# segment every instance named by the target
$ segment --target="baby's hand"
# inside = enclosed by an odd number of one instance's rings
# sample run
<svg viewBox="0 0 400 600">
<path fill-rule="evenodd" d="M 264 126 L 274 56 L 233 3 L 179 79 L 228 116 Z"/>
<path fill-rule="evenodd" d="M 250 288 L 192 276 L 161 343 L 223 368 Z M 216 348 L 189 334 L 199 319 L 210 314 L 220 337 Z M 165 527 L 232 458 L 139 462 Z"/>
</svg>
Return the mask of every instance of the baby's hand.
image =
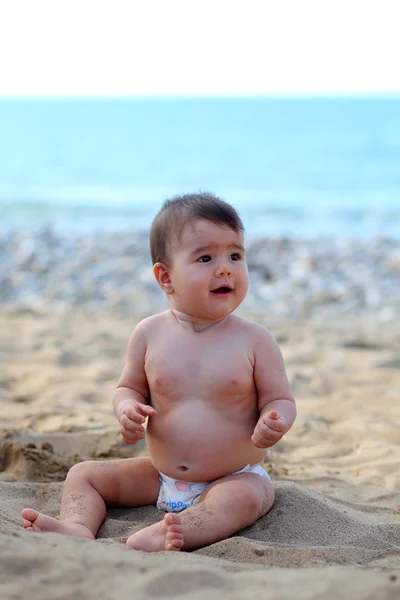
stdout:
<svg viewBox="0 0 400 600">
<path fill-rule="evenodd" d="M 255 427 L 254 432 L 251 438 L 252 443 L 258 448 L 267 448 L 273 446 L 281 439 L 288 429 L 287 426 L 286 420 L 274 410 L 272 410 L 261 418 L 260 418 Z"/>
<path fill-rule="evenodd" d="M 128 444 L 136 444 L 139 440 L 144 438 L 145 433 L 143 425 L 147 416 L 155 416 L 158 412 L 150 406 L 144 404 L 132 402 L 122 409 L 119 420 L 121 427 L 120 432 L 123 441 Z"/>
</svg>

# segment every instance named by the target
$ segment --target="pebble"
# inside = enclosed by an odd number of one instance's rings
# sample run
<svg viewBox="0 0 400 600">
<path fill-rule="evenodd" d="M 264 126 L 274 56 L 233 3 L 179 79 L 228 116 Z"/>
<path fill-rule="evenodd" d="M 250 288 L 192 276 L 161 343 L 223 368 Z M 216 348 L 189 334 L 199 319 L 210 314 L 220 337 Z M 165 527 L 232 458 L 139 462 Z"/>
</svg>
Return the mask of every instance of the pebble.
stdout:
<svg viewBox="0 0 400 600">
<path fill-rule="evenodd" d="M 89 312 L 105 310 L 113 314 L 144 316 L 165 309 L 168 305 L 152 274 L 147 231 L 125 231 L 110 233 L 94 233 L 80 238 L 61 234 L 49 227 L 36 231 L 14 231 L 0 234 L 0 307 L 16 310 L 43 312 L 50 309 L 62 310 L 77 307 Z M 276 317 L 317 317 L 331 319 L 346 315 L 372 315 L 384 322 L 400 319 L 400 241 L 384 238 L 370 239 L 366 241 L 341 239 L 333 240 L 299 240 L 284 238 L 247 239 L 247 258 L 250 276 L 249 292 L 242 306 L 244 310 L 263 312 Z"/>
</svg>

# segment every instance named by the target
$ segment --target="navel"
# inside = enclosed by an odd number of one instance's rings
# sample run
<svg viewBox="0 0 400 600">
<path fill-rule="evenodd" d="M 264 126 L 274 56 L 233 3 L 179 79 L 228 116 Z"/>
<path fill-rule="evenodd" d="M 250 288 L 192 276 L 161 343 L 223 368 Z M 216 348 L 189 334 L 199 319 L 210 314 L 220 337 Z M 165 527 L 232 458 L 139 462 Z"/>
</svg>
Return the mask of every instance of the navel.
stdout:
<svg viewBox="0 0 400 600">
<path fill-rule="evenodd" d="M 183 472 L 188 470 L 188 467 L 186 465 L 182 465 L 177 468 L 182 471 L 183 471 Z"/>
</svg>

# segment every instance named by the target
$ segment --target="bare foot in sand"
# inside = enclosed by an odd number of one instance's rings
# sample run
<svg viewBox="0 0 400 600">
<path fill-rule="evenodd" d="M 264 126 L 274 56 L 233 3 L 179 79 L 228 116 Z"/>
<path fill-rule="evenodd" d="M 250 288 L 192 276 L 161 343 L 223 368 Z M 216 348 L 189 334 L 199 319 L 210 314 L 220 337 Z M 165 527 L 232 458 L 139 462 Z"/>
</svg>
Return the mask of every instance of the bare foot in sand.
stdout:
<svg viewBox="0 0 400 600">
<path fill-rule="evenodd" d="M 181 517 L 175 513 L 167 513 L 162 521 L 153 525 L 147 527 L 135 533 L 129 537 L 126 543 L 129 547 L 138 550 L 142 550 L 148 552 L 155 552 L 165 550 L 174 551 L 178 551 L 182 549 L 184 544 L 183 527 L 181 523 Z"/>
<path fill-rule="evenodd" d="M 26 508 L 21 511 L 21 515 L 24 520 L 23 526 L 25 530 L 36 532 L 53 532 L 71 536 L 91 539 L 95 539 L 90 530 L 83 525 L 61 521 L 38 512 L 35 510 L 30 508 Z"/>
</svg>

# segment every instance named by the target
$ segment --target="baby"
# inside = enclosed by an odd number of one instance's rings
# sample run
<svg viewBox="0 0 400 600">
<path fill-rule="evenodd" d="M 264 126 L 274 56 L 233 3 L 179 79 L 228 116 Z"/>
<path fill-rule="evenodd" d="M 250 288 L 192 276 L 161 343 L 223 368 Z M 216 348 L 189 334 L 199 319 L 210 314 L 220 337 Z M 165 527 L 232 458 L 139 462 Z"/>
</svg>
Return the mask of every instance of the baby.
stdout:
<svg viewBox="0 0 400 600">
<path fill-rule="evenodd" d="M 146 440 L 149 456 L 118 460 L 82 462 L 71 467 L 65 482 L 59 521 L 28 507 L 21 512 L 25 529 L 34 532 L 46 531 L 93 539 L 106 515 L 106 506 L 135 507 L 152 504 L 167 513 L 161 521 L 132 534 L 126 542 L 130 548 L 151 552 L 165 550 L 195 549 L 221 540 L 252 524 L 270 510 L 274 501 L 274 488 L 262 465 L 266 449 L 276 444 L 291 427 L 296 417 L 295 403 L 285 372 L 282 356 L 274 337 L 262 326 L 232 314 L 245 298 L 248 287 L 248 274 L 245 255 L 243 225 L 234 208 L 210 193 L 179 196 L 166 201 L 152 223 L 150 243 L 155 278 L 169 300 L 169 310 L 144 319 L 136 327 L 129 342 L 127 360 L 114 396 L 114 408 L 124 442 L 134 445 L 145 436 L 144 424 L 147 418 Z"/>
</svg>

